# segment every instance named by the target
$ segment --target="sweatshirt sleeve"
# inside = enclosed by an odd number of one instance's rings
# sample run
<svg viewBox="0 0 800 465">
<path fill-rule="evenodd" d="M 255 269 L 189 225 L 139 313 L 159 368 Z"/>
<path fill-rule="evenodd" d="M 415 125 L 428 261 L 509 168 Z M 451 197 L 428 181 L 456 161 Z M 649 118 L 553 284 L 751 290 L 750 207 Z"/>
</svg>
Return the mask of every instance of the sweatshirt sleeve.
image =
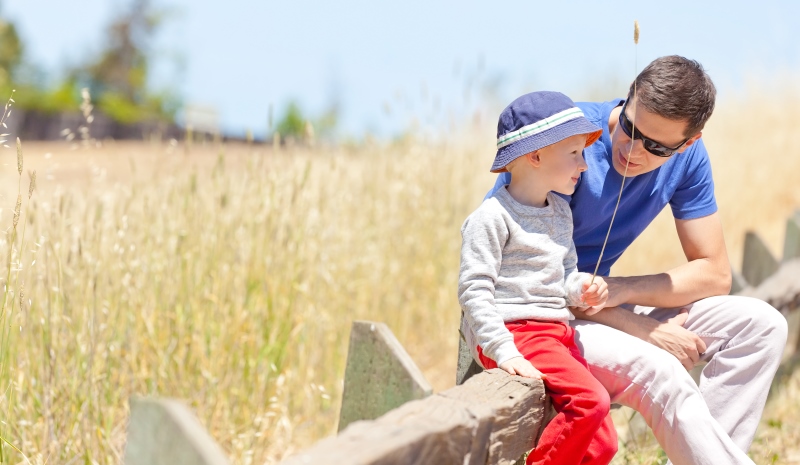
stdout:
<svg viewBox="0 0 800 465">
<path fill-rule="evenodd" d="M 565 285 L 567 306 L 584 308 L 588 306 L 580 300 L 583 290 L 582 286 L 584 282 L 591 279 L 591 274 L 577 271 L 577 255 L 574 241 L 570 240 L 570 247 L 564 259 L 565 281 Z"/>
<path fill-rule="evenodd" d="M 495 309 L 495 287 L 501 264 L 502 250 L 509 237 L 508 227 L 499 212 L 490 208 L 486 202 L 469 216 L 462 227 L 462 242 L 458 292 L 459 302 L 465 317 L 474 333 L 484 354 L 495 361 L 498 366 L 513 357 L 522 356 L 516 347 L 512 335 L 505 326 L 503 319 Z"/>
</svg>

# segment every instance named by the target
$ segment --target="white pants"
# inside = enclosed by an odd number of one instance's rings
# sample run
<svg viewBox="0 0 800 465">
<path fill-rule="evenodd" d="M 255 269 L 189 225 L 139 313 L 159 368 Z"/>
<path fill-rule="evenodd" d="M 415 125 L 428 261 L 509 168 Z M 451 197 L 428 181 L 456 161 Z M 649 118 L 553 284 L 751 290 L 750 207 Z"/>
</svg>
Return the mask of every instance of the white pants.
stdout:
<svg viewBox="0 0 800 465">
<path fill-rule="evenodd" d="M 685 369 L 673 355 L 642 340 L 601 324 L 578 320 L 571 322 L 576 330 L 576 339 L 593 374 L 609 391 L 612 402 L 632 407 L 642 415 L 671 461 L 677 465 L 753 464 L 746 454 L 755 434 L 773 378 L 780 363 L 787 336 L 786 319 L 769 304 L 753 298 L 734 296 L 721 296 L 704 299 L 684 308 L 689 309 L 688 319 L 684 327 L 701 337 L 708 346 L 702 360 L 709 362 L 704 369 L 698 387 Z M 680 309 L 666 309 L 636 306 L 632 311 L 665 321 L 678 313 Z"/>
</svg>

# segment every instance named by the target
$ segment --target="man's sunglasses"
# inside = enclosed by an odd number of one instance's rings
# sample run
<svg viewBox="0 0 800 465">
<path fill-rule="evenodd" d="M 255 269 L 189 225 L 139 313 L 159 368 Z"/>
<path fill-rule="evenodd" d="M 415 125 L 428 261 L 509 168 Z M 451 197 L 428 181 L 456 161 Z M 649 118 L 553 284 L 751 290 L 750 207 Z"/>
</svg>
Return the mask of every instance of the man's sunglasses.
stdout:
<svg viewBox="0 0 800 465">
<path fill-rule="evenodd" d="M 625 111 L 627 102 L 624 103 L 619 118 L 619 124 L 624 133 L 633 140 L 641 140 L 645 149 L 650 153 L 659 157 L 670 157 L 687 142 L 690 138 L 686 139 L 677 146 L 673 148 L 668 147 L 644 136 L 636 129 L 635 129 L 633 124 L 628 118 Z"/>
</svg>

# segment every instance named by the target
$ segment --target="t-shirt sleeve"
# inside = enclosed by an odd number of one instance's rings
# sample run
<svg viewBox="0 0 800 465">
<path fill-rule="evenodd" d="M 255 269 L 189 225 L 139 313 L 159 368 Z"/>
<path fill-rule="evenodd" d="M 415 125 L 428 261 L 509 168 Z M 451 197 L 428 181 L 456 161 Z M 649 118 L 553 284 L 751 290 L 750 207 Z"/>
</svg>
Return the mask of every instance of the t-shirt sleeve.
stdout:
<svg viewBox="0 0 800 465">
<path fill-rule="evenodd" d="M 499 173 L 495 184 L 486 195 L 484 198 L 484 200 L 488 199 L 494 195 L 498 190 L 507 184 L 509 184 L 511 179 L 511 174 L 508 172 Z"/>
<path fill-rule="evenodd" d="M 684 174 L 669 202 L 675 218 L 683 220 L 703 217 L 717 212 L 717 206 L 714 193 L 714 185 L 710 163 L 707 152 L 701 139 L 688 151 L 674 156 L 680 156 L 685 155 L 691 157 L 686 165 Z"/>
</svg>

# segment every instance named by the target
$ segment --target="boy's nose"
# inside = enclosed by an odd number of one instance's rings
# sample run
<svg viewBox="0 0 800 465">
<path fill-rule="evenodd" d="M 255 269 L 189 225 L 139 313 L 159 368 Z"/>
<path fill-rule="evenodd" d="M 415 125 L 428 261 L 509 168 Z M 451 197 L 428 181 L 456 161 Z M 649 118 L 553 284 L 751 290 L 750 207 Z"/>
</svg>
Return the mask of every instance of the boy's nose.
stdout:
<svg viewBox="0 0 800 465">
<path fill-rule="evenodd" d="M 578 170 L 581 172 L 583 172 L 587 170 L 588 169 L 588 165 L 585 160 L 582 154 L 581 156 L 578 165 Z"/>
</svg>

